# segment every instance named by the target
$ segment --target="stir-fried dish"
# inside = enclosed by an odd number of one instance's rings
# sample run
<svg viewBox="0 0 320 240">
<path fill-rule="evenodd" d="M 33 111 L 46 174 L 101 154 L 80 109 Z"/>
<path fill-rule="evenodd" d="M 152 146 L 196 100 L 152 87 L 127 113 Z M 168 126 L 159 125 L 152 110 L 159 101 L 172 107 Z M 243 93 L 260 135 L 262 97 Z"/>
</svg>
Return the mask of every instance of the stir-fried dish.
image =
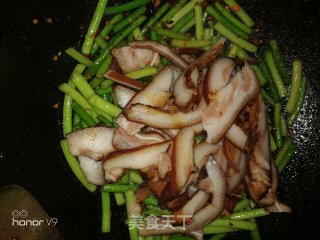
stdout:
<svg viewBox="0 0 320 240">
<path fill-rule="evenodd" d="M 110 232 L 112 222 L 110 196 L 114 195 L 117 205 L 127 205 L 127 222 L 130 239 L 202 239 L 205 234 L 213 235 L 211 239 L 221 239 L 230 232 L 249 230 L 253 239 L 261 239 L 255 218 L 265 216 L 273 212 L 291 212 L 290 208 L 277 197 L 278 179 L 296 149 L 296 145 L 289 133 L 302 107 L 308 81 L 302 75 L 302 64 L 300 60 L 293 60 L 291 77 L 276 39 L 269 40 L 265 52 L 259 57 L 255 54 L 258 49 L 254 33 L 258 27 L 240 5 L 233 0 L 215 1 L 211 2 L 199 0 L 167 2 L 144 0 L 136 0 L 120 5 L 108 6 L 108 0 L 99 0 L 81 49 L 69 48 L 65 52 L 79 62 L 67 83 L 60 84 L 59 89 L 65 93 L 63 109 L 63 130 L 65 137 L 61 142 L 62 149 L 73 172 L 84 186 L 93 193 L 100 186 L 102 199 L 102 232 Z M 105 17 L 106 23 L 100 24 Z"/>
</svg>

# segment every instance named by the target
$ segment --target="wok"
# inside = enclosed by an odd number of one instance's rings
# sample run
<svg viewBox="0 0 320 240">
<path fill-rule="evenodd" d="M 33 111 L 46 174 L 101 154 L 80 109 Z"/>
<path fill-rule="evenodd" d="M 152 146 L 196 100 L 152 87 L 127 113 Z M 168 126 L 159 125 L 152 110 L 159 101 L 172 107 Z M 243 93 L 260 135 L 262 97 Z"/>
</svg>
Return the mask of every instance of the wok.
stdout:
<svg viewBox="0 0 320 240">
<path fill-rule="evenodd" d="M 59 147 L 59 141 L 62 137 L 61 130 L 61 109 L 51 107 L 56 103 L 62 104 L 62 95 L 57 89 L 58 84 L 66 81 L 75 63 L 74 61 L 63 55 L 56 61 L 51 60 L 53 56 L 69 46 L 76 46 L 81 35 L 82 39 L 92 15 L 96 1 L 56 0 L 41 1 L 37 0 L 22 1 L 12 0 L 1 0 L 1 11 L 0 92 L 0 187 L 9 184 L 20 184 L 35 196 L 51 217 L 55 217 L 59 220 L 57 225 L 64 239 L 127 239 L 127 229 L 123 222 L 125 209 L 113 207 L 112 233 L 107 235 L 100 234 L 100 197 L 99 192 L 92 194 L 85 190 L 75 178 L 66 163 Z M 304 72 L 310 82 L 309 89 L 302 113 L 293 129 L 293 134 L 298 144 L 298 148 L 288 167 L 281 176 L 279 191 L 279 198 L 293 209 L 293 214 L 273 214 L 258 220 L 263 239 L 306 239 L 309 235 L 314 239 L 320 239 L 318 227 L 320 223 L 318 208 L 320 165 L 320 94 L 319 77 L 320 55 L 319 2 L 315 0 L 296 0 L 288 1 L 271 0 L 267 1 L 259 0 L 239 1 L 254 19 L 264 21 L 264 29 L 260 34 L 266 39 L 274 35 L 279 40 L 288 61 L 298 56 L 304 63 Z M 229 239 L 245 239 L 249 237 L 246 232 L 229 236 Z M 33 24 L 32 19 L 39 19 L 38 24 Z M 53 23 L 47 23 L 48 18 L 52 19 Z"/>
</svg>

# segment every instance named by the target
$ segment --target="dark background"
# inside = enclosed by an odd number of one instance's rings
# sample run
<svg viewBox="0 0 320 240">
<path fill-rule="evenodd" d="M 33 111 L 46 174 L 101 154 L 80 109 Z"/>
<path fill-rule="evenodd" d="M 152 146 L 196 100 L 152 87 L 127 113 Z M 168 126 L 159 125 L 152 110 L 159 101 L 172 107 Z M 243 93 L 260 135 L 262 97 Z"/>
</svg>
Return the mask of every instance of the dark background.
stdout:
<svg viewBox="0 0 320 240">
<path fill-rule="evenodd" d="M 50 217 L 59 218 L 58 227 L 64 239 L 127 239 L 127 231 L 123 224 L 123 215 L 113 216 L 112 221 L 113 234 L 104 236 L 100 234 L 100 204 L 99 193 L 91 194 L 84 189 L 71 173 L 61 153 L 58 142 L 62 138 L 61 129 L 61 108 L 57 110 L 51 106 L 56 103 L 62 103 L 62 95 L 57 88 L 58 84 L 66 81 L 75 63 L 63 54 L 56 63 L 51 58 L 69 46 L 77 46 L 90 20 L 96 1 L 80 0 L 48 0 L 44 1 L 36 0 L 24 1 L 10 0 L 0 0 L 1 19 L 0 24 L 1 43 L 0 52 L 0 187 L 9 184 L 20 184 L 33 194 L 47 211 Z M 281 45 L 289 60 L 299 56 L 304 62 L 304 72 L 311 82 L 303 113 L 293 131 L 298 143 L 297 153 L 281 178 L 279 198 L 293 208 L 293 214 L 272 215 L 259 221 L 260 229 L 265 239 L 306 239 L 309 235 L 313 239 L 320 239 L 319 229 L 320 219 L 318 210 L 320 158 L 320 130 L 319 117 L 320 106 L 319 67 L 320 3 L 315 0 L 301 1 L 303 0 L 283 1 L 275 0 L 265 1 L 261 0 L 247 1 L 242 0 L 243 6 L 257 20 L 264 20 L 265 26 L 261 35 L 266 39 L 273 35 L 281 40 Z M 233 238 L 245 239 L 249 237 L 244 234 Z M 35 26 L 31 21 L 36 18 L 40 21 Z M 52 18 L 53 24 L 46 23 L 47 18 Z M 114 211 L 112 215 L 118 215 L 118 211 Z"/>
</svg>

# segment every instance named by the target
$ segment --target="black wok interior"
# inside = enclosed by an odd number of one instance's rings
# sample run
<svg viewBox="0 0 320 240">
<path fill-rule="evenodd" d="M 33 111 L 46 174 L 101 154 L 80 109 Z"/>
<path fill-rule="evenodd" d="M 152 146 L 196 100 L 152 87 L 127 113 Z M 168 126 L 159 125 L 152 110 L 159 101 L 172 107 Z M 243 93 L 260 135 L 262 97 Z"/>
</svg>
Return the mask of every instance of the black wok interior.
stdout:
<svg viewBox="0 0 320 240">
<path fill-rule="evenodd" d="M 66 82 L 75 62 L 63 54 L 56 63 L 51 57 L 70 46 L 77 46 L 90 20 L 96 1 L 82 0 L 48 0 L 44 1 L 38 0 L 21 1 L 13 0 L 0 0 L 1 15 L 0 84 L 0 187 L 9 184 L 19 184 L 32 193 L 51 216 L 60 219 L 57 225 L 64 239 L 127 239 L 127 229 L 124 223 L 124 209 L 113 207 L 112 218 L 112 233 L 107 235 L 100 234 L 100 197 L 99 192 L 92 194 L 82 187 L 71 172 L 59 148 L 59 141 L 62 137 L 61 128 L 61 109 L 55 109 L 51 106 L 56 103 L 62 103 L 62 94 L 57 90 L 58 83 Z M 293 129 L 293 134 L 298 144 L 298 148 L 294 157 L 282 175 L 279 190 L 279 198 L 293 209 L 293 214 L 274 214 L 258 220 L 263 239 L 308 239 L 320 239 L 319 229 L 320 223 L 319 210 L 320 142 L 320 46 L 319 42 L 320 36 L 320 2 L 316 0 L 294 0 L 290 1 L 270 0 L 238 0 L 257 21 L 263 21 L 265 25 L 263 30 L 259 35 L 266 39 L 273 36 L 279 39 L 288 61 L 298 56 L 304 63 L 304 72 L 310 82 L 309 90 L 302 114 Z M 249 239 L 249 234 L 232 234 L 228 239 Z M 49 18 L 54 19 L 51 25 L 45 21 Z M 35 18 L 39 20 L 38 25 L 31 22 Z"/>
</svg>

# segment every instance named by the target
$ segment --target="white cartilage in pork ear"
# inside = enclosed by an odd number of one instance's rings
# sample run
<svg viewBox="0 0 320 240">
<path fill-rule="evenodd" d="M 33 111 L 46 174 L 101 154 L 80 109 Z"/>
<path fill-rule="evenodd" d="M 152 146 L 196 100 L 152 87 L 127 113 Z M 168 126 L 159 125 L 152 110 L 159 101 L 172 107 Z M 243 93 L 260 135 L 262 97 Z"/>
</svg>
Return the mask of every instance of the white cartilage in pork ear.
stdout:
<svg viewBox="0 0 320 240">
<path fill-rule="evenodd" d="M 78 156 L 82 155 L 96 160 L 100 160 L 107 156 L 107 155 L 115 150 L 112 144 L 112 140 L 115 129 L 114 128 L 100 127 L 91 127 L 83 129 L 67 134 L 66 137 L 70 151 L 73 155 Z"/>
<path fill-rule="evenodd" d="M 102 185 L 106 183 L 105 179 L 104 172 L 102 165 L 102 161 L 97 161 L 88 157 L 80 156 L 78 158 L 80 166 L 85 176 L 88 181 L 89 182 L 96 185 Z"/>
</svg>

